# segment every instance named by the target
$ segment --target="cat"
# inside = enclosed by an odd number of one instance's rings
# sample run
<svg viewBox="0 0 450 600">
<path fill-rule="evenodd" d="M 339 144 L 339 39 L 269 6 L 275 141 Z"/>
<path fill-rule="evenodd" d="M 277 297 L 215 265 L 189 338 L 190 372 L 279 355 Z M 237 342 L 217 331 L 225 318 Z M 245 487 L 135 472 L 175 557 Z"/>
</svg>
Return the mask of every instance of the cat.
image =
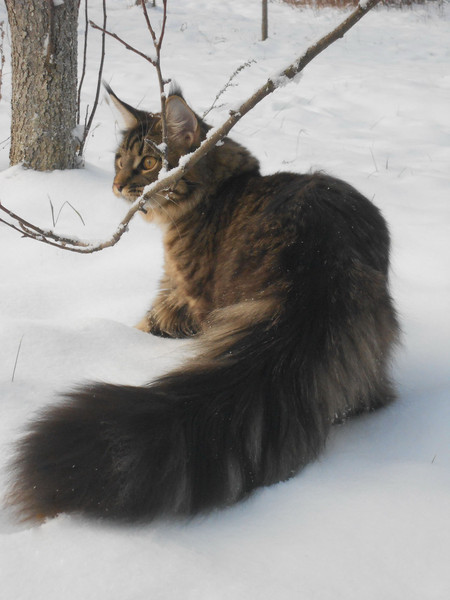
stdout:
<svg viewBox="0 0 450 600">
<path fill-rule="evenodd" d="M 226 137 L 169 191 L 149 201 L 145 217 L 164 229 L 165 269 L 156 299 L 138 327 L 151 334 L 176 338 L 194 336 L 197 353 L 181 367 L 143 387 L 93 383 L 66 395 L 60 404 L 47 409 L 20 440 L 13 466 L 15 477 L 10 498 L 23 518 L 41 519 L 65 512 L 126 521 L 140 521 L 160 517 L 183 517 L 234 504 L 247 497 L 254 489 L 292 478 L 323 449 L 332 424 L 391 403 L 396 394 L 389 375 L 392 352 L 399 337 L 399 327 L 388 284 L 390 240 L 387 225 L 378 208 L 347 183 L 322 173 L 299 174 L 284 172 L 262 177 L 257 159 L 243 146 Z M 126 128 L 115 158 L 114 193 L 131 202 L 141 195 L 145 186 L 157 179 L 162 160 L 154 147 L 162 142 L 161 114 L 147 113 L 121 101 L 109 87 L 109 95 L 123 116 Z M 177 88 L 167 98 L 168 164 L 173 167 L 205 139 L 210 128 L 189 106 Z"/>
</svg>

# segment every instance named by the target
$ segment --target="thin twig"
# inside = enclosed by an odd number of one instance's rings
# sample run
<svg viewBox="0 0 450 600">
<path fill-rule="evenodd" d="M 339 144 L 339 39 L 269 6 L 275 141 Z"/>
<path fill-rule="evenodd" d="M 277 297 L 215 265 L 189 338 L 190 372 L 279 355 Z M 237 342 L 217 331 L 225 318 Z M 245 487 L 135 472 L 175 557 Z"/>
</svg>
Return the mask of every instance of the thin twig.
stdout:
<svg viewBox="0 0 450 600">
<path fill-rule="evenodd" d="M 77 101 L 77 123 L 80 124 L 81 102 L 81 93 L 86 71 L 87 55 L 87 47 L 89 26 L 88 21 L 88 0 L 85 0 L 85 8 L 84 6 L 85 14 L 85 30 L 84 35 L 83 58 L 82 71 L 78 88 Z M 79 0 L 79 6 L 81 1 Z"/>
<path fill-rule="evenodd" d="M 11 381 L 13 384 L 14 380 L 19 356 L 23 339 L 24 335 L 22 335 L 22 336 L 19 343 L 15 359 L 15 361 L 12 374 Z"/>
<path fill-rule="evenodd" d="M 50 202 L 51 215 L 52 219 L 53 227 L 55 227 L 57 222 L 57 218 L 55 221 L 55 217 L 53 204 L 49 195 L 48 194 L 49 204 Z"/>
<path fill-rule="evenodd" d="M 162 158 L 165 158 L 166 154 L 154 141 L 148 138 L 145 138 L 145 143 L 150 146 L 151 149 Z"/>
<path fill-rule="evenodd" d="M 55 218 L 55 213 L 53 204 L 49 195 L 47 195 L 50 203 L 53 226 L 55 228 L 58 222 L 62 211 L 65 206 L 68 205 L 77 215 L 81 221 L 84 226 L 85 226 L 85 222 L 80 212 L 68 201 L 64 201 Z"/>
<path fill-rule="evenodd" d="M 168 133 L 166 113 L 166 97 L 164 88 L 167 81 L 163 79 L 161 68 L 161 50 L 164 37 L 167 17 L 167 0 L 163 0 L 163 18 L 160 35 L 158 39 L 150 20 L 145 2 L 145 0 L 141 0 L 141 4 L 146 22 L 152 39 L 156 54 L 156 59 L 145 54 L 126 42 L 116 34 L 107 30 L 105 23 L 102 28 L 91 21 L 89 21 L 92 27 L 99 30 L 103 33 L 112 37 L 121 43 L 129 50 L 144 58 L 156 69 L 160 92 L 161 111 L 162 141 L 161 147 L 157 150 L 162 159 L 162 168 L 168 171 Z"/>
<path fill-rule="evenodd" d="M 250 66 L 255 63 L 256 63 L 256 59 L 251 59 L 238 67 L 231 75 L 226 83 L 222 88 L 217 94 L 211 106 L 203 113 L 202 118 L 204 119 L 215 107 L 218 100 L 232 84 L 233 79 L 245 68 Z"/>
<path fill-rule="evenodd" d="M 109 31 L 97 25 L 91 20 L 89 20 L 89 23 L 93 28 L 105 33 L 119 42 L 123 45 L 129 50 L 137 54 L 149 62 L 155 67 L 155 60 L 151 57 L 138 50 L 126 42 L 116 34 Z"/>
<path fill-rule="evenodd" d="M 3 70 L 5 62 L 5 58 L 3 46 L 4 44 L 5 32 L 4 25 L 4 21 L 0 21 L 0 101 L 2 98 L 2 86 Z"/>
<path fill-rule="evenodd" d="M 171 170 L 166 177 L 155 183 L 164 185 L 167 190 L 179 181 L 186 171 L 190 169 L 218 143 L 223 139 L 242 117 L 252 109 L 267 96 L 296 76 L 319 54 L 340 38 L 377 4 L 381 0 L 369 0 L 368 2 L 358 6 L 344 21 L 333 30 L 307 49 L 306 52 L 280 73 L 277 77 L 269 78 L 266 83 L 262 86 L 235 111 L 231 111 L 228 119 L 219 128 L 210 131 L 210 135 L 202 143 L 198 149 L 185 158 L 182 166 Z M 151 184 L 144 190 L 143 199 L 151 200 L 153 194 L 165 188 Z M 142 202 L 140 197 L 136 203 Z"/>
<path fill-rule="evenodd" d="M 0 210 L 7 214 L 14 222 L 12 223 L 0 218 L 0 222 L 20 232 L 24 236 L 48 243 L 48 240 L 54 240 L 60 243 L 60 247 L 72 246 L 83 247 L 87 248 L 92 246 L 91 242 L 86 242 L 69 237 L 57 234 L 50 230 L 43 229 L 35 225 L 30 223 L 10 210 L 3 206 L 0 201 Z"/>
<path fill-rule="evenodd" d="M 145 19 L 153 41 L 155 48 L 157 48 L 157 40 L 155 32 L 152 26 L 150 21 L 145 3 L 145 0 L 141 0 L 141 5 L 143 9 Z"/>
<path fill-rule="evenodd" d="M 103 69 L 105 57 L 105 30 L 102 33 L 102 38 L 101 55 L 98 73 L 96 94 L 92 110 L 89 117 L 87 124 L 84 129 L 84 133 L 80 146 L 78 154 L 82 156 L 84 148 L 97 108 L 100 95 L 101 86 Z M 107 18 L 106 5 L 106 0 L 102 0 L 103 8 L 103 31 L 106 27 Z"/>
<path fill-rule="evenodd" d="M 164 37 L 167 17 L 167 0 L 163 0 L 163 19 L 159 38 L 157 38 L 149 17 L 146 5 L 145 0 L 141 0 L 141 3 L 145 19 L 152 38 L 156 53 L 156 60 L 154 64 L 157 74 L 160 92 L 161 112 L 162 138 L 162 168 L 167 171 L 168 167 L 168 133 L 166 107 L 165 83 L 166 83 L 162 75 L 161 66 L 161 50 Z"/>
</svg>

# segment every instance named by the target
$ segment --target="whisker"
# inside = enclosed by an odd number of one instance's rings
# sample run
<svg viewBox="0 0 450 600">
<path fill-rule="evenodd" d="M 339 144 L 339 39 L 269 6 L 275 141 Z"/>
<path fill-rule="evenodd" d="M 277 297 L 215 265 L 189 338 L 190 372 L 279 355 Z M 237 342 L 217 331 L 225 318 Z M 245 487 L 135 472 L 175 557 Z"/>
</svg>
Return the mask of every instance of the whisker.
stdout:
<svg viewBox="0 0 450 600">
<path fill-rule="evenodd" d="M 168 201 L 173 203 L 175 206 L 180 207 L 180 204 L 173 199 L 172 197 L 168 197 L 167 199 Z"/>
<path fill-rule="evenodd" d="M 155 203 L 156 203 L 161 210 L 165 213 L 171 222 L 175 227 L 177 231 L 180 241 L 182 240 L 182 237 L 178 227 L 176 223 L 167 210 L 154 198 Z"/>
<path fill-rule="evenodd" d="M 168 202 L 172 202 L 175 206 L 179 208 L 181 205 L 170 197 L 163 194 L 164 193 L 159 192 L 157 195 L 162 197 L 163 198 Z"/>
</svg>

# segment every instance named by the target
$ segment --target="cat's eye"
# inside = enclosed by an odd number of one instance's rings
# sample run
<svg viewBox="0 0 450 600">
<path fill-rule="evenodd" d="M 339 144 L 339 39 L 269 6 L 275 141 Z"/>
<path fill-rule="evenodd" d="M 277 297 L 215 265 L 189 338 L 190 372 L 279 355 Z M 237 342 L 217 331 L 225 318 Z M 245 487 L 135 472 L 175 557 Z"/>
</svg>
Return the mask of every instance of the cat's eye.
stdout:
<svg viewBox="0 0 450 600">
<path fill-rule="evenodd" d="M 123 162 L 121 157 L 119 157 L 121 156 L 117 157 L 116 162 L 118 168 L 121 169 L 123 166 Z"/>
<path fill-rule="evenodd" d="M 153 170 L 158 164 L 158 160 L 155 157 L 151 156 L 146 156 L 142 161 L 141 166 L 142 170 L 147 171 Z"/>
</svg>

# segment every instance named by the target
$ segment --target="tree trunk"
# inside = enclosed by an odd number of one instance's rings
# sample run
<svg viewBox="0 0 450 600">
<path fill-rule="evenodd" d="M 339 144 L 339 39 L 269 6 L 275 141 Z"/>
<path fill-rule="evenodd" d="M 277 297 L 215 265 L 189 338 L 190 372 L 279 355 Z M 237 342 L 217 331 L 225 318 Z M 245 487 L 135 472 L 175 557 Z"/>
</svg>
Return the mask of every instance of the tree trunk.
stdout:
<svg viewBox="0 0 450 600">
<path fill-rule="evenodd" d="M 268 36 L 268 0 L 262 0 L 262 41 L 266 40 Z"/>
<path fill-rule="evenodd" d="M 22 163 L 26 166 L 38 170 L 47 170 L 73 168 L 78 164 L 76 153 L 77 143 L 73 134 L 76 124 L 77 98 L 77 42 L 78 0 L 5 0 L 11 31 L 12 53 L 12 116 L 10 161 L 11 165 Z"/>
</svg>

